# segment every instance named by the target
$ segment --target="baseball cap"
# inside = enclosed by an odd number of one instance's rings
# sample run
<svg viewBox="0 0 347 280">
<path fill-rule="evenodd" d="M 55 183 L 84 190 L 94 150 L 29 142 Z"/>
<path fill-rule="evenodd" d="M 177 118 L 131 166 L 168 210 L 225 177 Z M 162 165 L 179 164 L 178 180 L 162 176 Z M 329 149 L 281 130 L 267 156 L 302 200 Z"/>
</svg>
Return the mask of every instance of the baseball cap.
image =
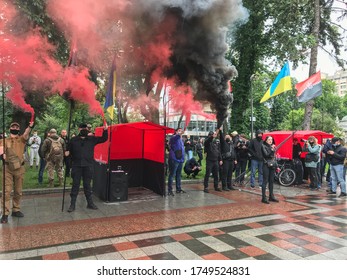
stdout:
<svg viewBox="0 0 347 280">
<path fill-rule="evenodd" d="M 15 122 L 12 122 L 10 125 L 10 127 L 16 126 L 20 127 L 19 123 Z"/>
<path fill-rule="evenodd" d="M 87 128 L 87 124 L 83 123 L 79 125 L 79 127 L 80 129 Z"/>
<path fill-rule="evenodd" d="M 234 131 L 230 134 L 233 136 L 234 136 L 238 135 L 238 132 L 236 131 Z"/>
</svg>

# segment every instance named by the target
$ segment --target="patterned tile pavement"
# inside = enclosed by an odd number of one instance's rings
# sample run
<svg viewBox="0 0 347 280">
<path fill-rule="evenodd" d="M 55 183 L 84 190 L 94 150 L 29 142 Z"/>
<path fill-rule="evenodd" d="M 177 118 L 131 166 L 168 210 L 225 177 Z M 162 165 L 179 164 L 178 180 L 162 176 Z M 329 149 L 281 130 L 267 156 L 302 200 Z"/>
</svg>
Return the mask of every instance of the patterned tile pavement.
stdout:
<svg viewBox="0 0 347 280">
<path fill-rule="evenodd" d="M 239 191 L 202 193 L 200 185 L 186 185 L 187 194 L 178 194 L 173 197 L 161 197 L 141 188 L 132 190 L 127 202 L 105 203 L 96 199 L 99 210 L 95 211 L 86 209 L 83 195 L 79 196 L 77 211 L 71 213 L 61 212 L 61 194 L 24 196 L 23 207 L 26 217 L 21 219 L 11 219 L 9 224 L 0 226 L 0 259 L 49 260 L 85 259 L 120 260 L 204 260 L 295 260 L 299 259 L 316 260 L 347 260 L 347 199 L 328 195 L 324 192 L 299 191 L 294 189 L 295 195 L 288 195 L 288 190 L 277 189 L 277 196 L 281 202 L 268 205 L 260 203 L 260 190 L 245 188 Z"/>
</svg>

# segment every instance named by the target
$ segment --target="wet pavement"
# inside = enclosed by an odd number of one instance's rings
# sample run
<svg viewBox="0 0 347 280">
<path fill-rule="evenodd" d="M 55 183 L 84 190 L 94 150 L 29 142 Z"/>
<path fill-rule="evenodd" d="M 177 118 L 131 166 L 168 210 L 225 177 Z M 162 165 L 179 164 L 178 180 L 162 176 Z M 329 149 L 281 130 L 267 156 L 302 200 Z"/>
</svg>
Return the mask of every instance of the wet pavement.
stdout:
<svg viewBox="0 0 347 280">
<path fill-rule="evenodd" d="M 295 259 L 347 260 L 347 199 L 327 194 L 325 190 L 311 191 L 304 187 L 275 187 L 276 196 L 281 202 L 266 204 L 261 203 L 261 192 L 259 186 L 253 189 L 248 186 L 242 187 L 238 190 L 225 192 L 216 192 L 210 185 L 210 193 L 204 193 L 202 183 L 197 181 L 182 186 L 187 193 L 166 197 L 160 196 L 145 188 L 129 188 L 129 201 L 106 203 L 95 197 L 95 202 L 99 209 L 95 210 L 87 209 L 83 191 L 79 194 L 75 212 L 67 213 L 70 199 L 66 191 L 64 210 L 62 213 L 62 192 L 36 193 L 24 193 L 22 207 L 25 217 L 21 218 L 9 217 L 9 223 L 0 225 L 0 259 L 6 260 L 23 259 L 53 259 L 57 260 L 72 259 L 101 259 L 106 260 L 143 259 L 160 260 L 189 259 L 193 260 L 210 259 L 219 260 L 234 259 L 297 260 Z"/>
</svg>

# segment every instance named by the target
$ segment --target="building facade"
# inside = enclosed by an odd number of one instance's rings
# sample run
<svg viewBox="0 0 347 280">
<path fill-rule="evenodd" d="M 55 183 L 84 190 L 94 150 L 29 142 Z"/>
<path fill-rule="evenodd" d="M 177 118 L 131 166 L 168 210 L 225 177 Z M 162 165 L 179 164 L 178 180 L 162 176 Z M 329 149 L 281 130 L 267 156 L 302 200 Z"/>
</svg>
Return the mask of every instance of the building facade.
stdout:
<svg viewBox="0 0 347 280">
<path fill-rule="evenodd" d="M 336 84 L 336 92 L 338 96 L 342 97 L 346 95 L 347 93 L 347 70 L 340 70 L 336 72 L 335 73 L 335 74 L 331 76 L 327 76 L 326 78 L 335 82 Z"/>
</svg>

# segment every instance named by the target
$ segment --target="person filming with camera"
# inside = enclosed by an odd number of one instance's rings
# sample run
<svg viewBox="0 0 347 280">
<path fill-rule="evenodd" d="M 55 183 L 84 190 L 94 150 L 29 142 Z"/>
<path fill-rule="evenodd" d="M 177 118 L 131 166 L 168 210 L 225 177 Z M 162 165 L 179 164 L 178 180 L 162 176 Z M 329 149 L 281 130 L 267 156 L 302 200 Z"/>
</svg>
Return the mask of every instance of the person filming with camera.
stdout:
<svg viewBox="0 0 347 280">
<path fill-rule="evenodd" d="M 313 190 L 317 190 L 319 189 L 318 184 L 318 179 L 317 168 L 318 164 L 320 161 L 320 153 L 321 147 L 318 143 L 317 139 L 313 136 L 310 136 L 303 146 L 303 152 L 307 152 L 307 153 L 305 157 L 305 167 L 307 168 L 310 181 L 309 189 Z"/>
</svg>

